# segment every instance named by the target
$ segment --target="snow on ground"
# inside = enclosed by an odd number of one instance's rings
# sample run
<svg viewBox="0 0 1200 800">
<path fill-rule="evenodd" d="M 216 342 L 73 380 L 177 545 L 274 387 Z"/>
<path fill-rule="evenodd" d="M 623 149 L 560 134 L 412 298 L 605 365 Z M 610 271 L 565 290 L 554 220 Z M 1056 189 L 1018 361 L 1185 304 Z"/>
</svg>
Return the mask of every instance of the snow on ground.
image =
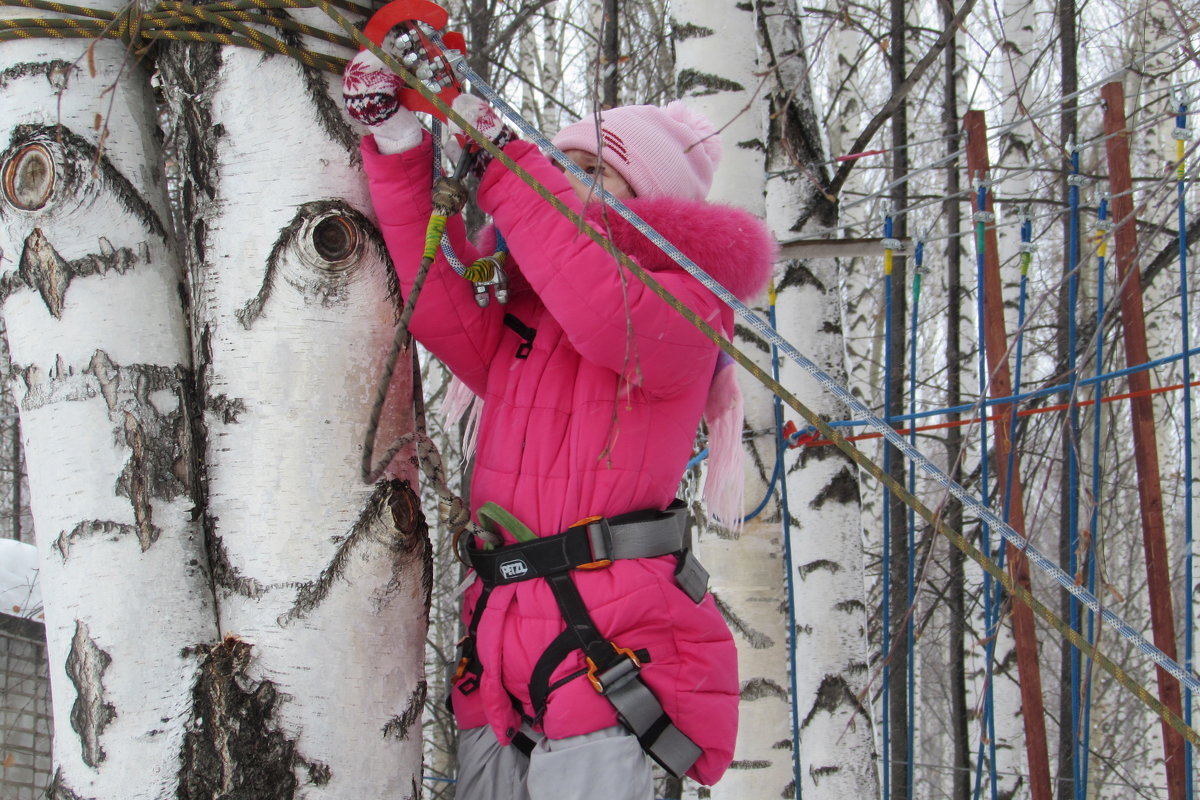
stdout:
<svg viewBox="0 0 1200 800">
<path fill-rule="evenodd" d="M 0 539 L 0 613 L 16 616 L 43 619 L 42 604 L 38 575 L 37 555 L 35 546 L 10 539 Z"/>
</svg>

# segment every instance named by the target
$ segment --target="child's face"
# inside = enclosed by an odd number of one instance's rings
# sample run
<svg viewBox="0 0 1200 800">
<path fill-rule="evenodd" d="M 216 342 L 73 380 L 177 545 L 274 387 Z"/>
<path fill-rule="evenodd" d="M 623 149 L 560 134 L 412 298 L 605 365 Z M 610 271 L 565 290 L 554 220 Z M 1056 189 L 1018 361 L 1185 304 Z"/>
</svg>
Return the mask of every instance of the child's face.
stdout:
<svg viewBox="0 0 1200 800">
<path fill-rule="evenodd" d="M 607 163 L 600 165 L 598 157 L 583 150 L 571 149 L 563 151 L 566 156 L 593 178 L 594 181 L 618 199 L 626 200 L 636 195 L 624 179 Z M 592 193 L 592 187 L 587 185 L 568 172 L 566 176 L 573 189 L 581 201 L 586 201 Z"/>
</svg>

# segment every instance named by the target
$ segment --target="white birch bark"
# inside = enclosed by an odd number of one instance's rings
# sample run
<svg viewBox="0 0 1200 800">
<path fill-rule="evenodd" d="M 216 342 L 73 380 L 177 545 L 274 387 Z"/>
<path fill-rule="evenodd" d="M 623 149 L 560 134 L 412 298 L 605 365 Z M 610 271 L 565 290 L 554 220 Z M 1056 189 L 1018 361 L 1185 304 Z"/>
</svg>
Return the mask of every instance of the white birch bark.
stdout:
<svg viewBox="0 0 1200 800">
<path fill-rule="evenodd" d="M 426 533 L 415 496 L 396 485 L 363 486 L 358 463 L 376 381 L 382 370 L 398 308 L 395 276 L 375 228 L 357 152 L 357 135 L 345 124 L 336 92 L 337 79 L 283 58 L 246 50 L 176 47 L 163 72 L 179 123 L 172 133 L 179 153 L 195 153 L 183 178 L 184 238 L 192 296 L 192 323 L 204 403 L 210 537 L 224 651 L 246 691 L 226 713 L 250 713 L 258 730 L 235 759 L 265 787 L 291 783 L 298 798 L 418 796 L 421 771 L 420 716 L 426 692 L 422 662 L 430 576 Z M 387 418 L 409 425 L 411 364 L 406 355 L 398 368 Z M 317 11 L 297 15 L 306 23 L 330 27 Z M 399 428 L 393 423 L 380 433 L 380 453 Z"/>
<path fill-rule="evenodd" d="M 54 703 L 55 774 L 48 798 L 153 799 L 174 795 L 199 660 L 193 647 L 215 638 L 216 627 L 201 528 L 191 513 L 197 502 L 189 413 L 192 404 L 188 346 L 179 291 L 179 266 L 169 235 L 164 189 L 152 132 L 155 116 L 145 74 L 113 40 L 95 44 L 93 74 L 82 40 L 8 42 L 0 50 L 0 84 L 5 94 L 0 162 L 6 181 L 0 207 L 0 274 L 4 319 L 15 373 L 40 564 Z"/>
<path fill-rule="evenodd" d="M 701 533 L 696 552 L 711 574 L 711 587 L 737 638 L 741 693 L 739 731 L 733 765 L 712 792 L 713 797 L 777 796 L 792 781 L 791 716 L 788 687 L 786 599 L 778 500 L 774 498 L 759 515 L 747 521 L 738 537 L 712 525 Z M 681 95 L 720 129 L 725 152 L 708 199 L 743 207 L 763 217 L 763 135 L 756 91 L 761 79 L 755 76 L 757 39 L 753 11 L 735 3 L 715 4 L 696 0 L 672 5 L 676 52 L 676 81 Z M 738 367 L 745 404 L 747 429 L 760 433 L 747 441 L 744 513 L 749 514 L 767 492 L 775 457 L 773 395 Z M 753 335 L 737 335 L 735 343 L 770 372 L 769 358 Z M 765 317 L 769 310 L 759 306 L 757 312 Z"/>
<path fill-rule="evenodd" d="M 795 786 L 795 797 L 814 798 L 872 797 L 878 794 L 869 698 L 863 556 L 860 539 L 858 472 L 840 452 L 830 447 L 789 452 L 786 467 L 795 606 L 795 702 L 799 729 L 800 786 Z M 815 183 L 829 180 L 824 144 L 814 111 L 798 9 L 790 3 L 777 4 L 760 18 L 764 61 L 773 73 L 768 95 L 767 220 L 778 237 L 800 235 L 808 226 L 826 230 L 836 224 L 836 210 Z M 842 385 L 846 381 L 838 266 L 834 260 L 786 260 L 778 284 L 778 326 L 781 333 Z M 798 366 L 788 361 L 782 369 L 782 383 L 826 419 L 843 417 L 844 410 Z"/>
</svg>

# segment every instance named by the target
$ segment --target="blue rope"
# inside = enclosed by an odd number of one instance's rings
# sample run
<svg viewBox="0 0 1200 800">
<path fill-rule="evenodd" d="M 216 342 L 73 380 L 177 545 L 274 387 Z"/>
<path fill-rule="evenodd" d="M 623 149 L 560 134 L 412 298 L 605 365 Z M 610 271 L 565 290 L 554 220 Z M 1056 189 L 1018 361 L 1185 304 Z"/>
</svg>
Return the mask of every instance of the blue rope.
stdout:
<svg viewBox="0 0 1200 800">
<path fill-rule="evenodd" d="M 1080 158 L 1078 150 L 1073 148 L 1071 154 L 1072 173 L 1068 180 L 1069 226 L 1068 325 L 1068 373 L 1072 379 L 1072 388 L 1068 396 L 1073 401 L 1079 377 L 1077 369 L 1077 334 L 1078 276 L 1080 268 Z M 1079 440 L 1079 421 L 1078 408 L 1072 403 L 1068 412 L 1069 442 L 1067 458 L 1068 498 L 1068 569 L 1073 574 L 1078 574 L 1078 504 L 1079 472 L 1076 444 Z M 1086 800 L 1086 777 L 1079 759 L 1081 736 L 1076 722 L 1080 717 L 1081 669 L 1081 653 L 1073 647 L 1070 653 L 1071 731 L 1073 752 L 1077 755 L 1072 761 L 1074 797 L 1078 800 Z M 1069 599 L 1069 624 L 1073 630 L 1080 631 L 1080 605 L 1074 597 Z"/>
<path fill-rule="evenodd" d="M 1143 636 L 1140 631 L 1102 604 L 1093 593 L 1075 583 L 1074 578 L 1000 519 L 998 515 L 949 476 L 848 390 L 790 343 L 743 302 L 716 281 L 607 190 L 596 185 L 594 194 L 625 219 L 676 263 L 722 300 L 760 336 L 804 370 L 818 383 L 899 450 L 918 468 L 1015 547 L 1019 548 L 1031 564 L 1051 578 L 1063 589 L 1100 614 L 1115 634 L 1132 644 L 1137 651 L 1165 671 L 1200 692 L 1200 678 L 1192 675 Z M 466 64 L 464 56 L 445 47 L 439 35 L 431 32 L 430 39 L 443 51 L 458 73 L 500 111 L 502 115 L 565 170 L 590 186 L 591 178 L 538 130 L 527 122 Z"/>
<path fill-rule="evenodd" d="M 977 765 L 975 798 L 979 798 L 982 765 L 985 761 L 984 748 L 986 741 L 990 792 L 992 800 L 997 800 L 998 792 L 995 739 L 993 673 L 994 652 L 999 613 L 999 588 L 993 586 L 994 577 L 984 572 L 984 612 L 987 643 L 985 650 L 985 689 L 984 714 Z M 985 247 L 984 230 L 992 215 L 986 211 L 988 190 L 986 176 L 982 176 L 977 189 L 977 209 L 975 213 L 977 284 L 976 292 L 978 372 L 979 398 L 987 398 L 988 370 L 986 359 L 985 306 L 984 302 L 985 280 Z M 979 426 L 980 436 L 980 502 L 986 508 L 989 503 L 989 449 L 986 423 Z M 986 519 L 980 519 L 980 531 L 982 550 L 993 558 L 989 525 Z"/>
<path fill-rule="evenodd" d="M 1184 460 L 1185 580 L 1184 584 L 1188 589 L 1185 594 L 1186 619 L 1184 641 L 1184 667 L 1189 670 L 1193 667 L 1195 614 L 1193 585 L 1194 549 L 1193 545 L 1192 432 L 1191 380 L 1190 359 L 1185 357 L 1182 362 L 1184 390 L 1183 398 L 1184 428 L 1183 456 Z M 1190 349 L 1190 316 L 1187 263 L 1188 252 L 1186 230 L 1186 187 L 1184 162 L 1182 158 L 1178 167 L 1178 192 L 1180 297 L 1182 330 L 1182 348 L 1185 353 Z M 1176 118 L 1176 137 L 1182 143 L 1191 137 L 1187 122 L 1188 105 L 1181 99 Z M 1192 690 L 1186 686 L 1183 693 L 1184 720 L 1188 726 L 1192 726 Z M 1185 741 L 1185 775 L 1193 776 L 1194 747 L 1190 741 Z M 1193 800 L 1195 789 L 1194 780 L 1189 776 L 1186 789 L 1186 800 Z"/>
<path fill-rule="evenodd" d="M 909 507 L 907 513 L 908 556 L 907 569 L 907 589 L 908 613 L 906 625 L 908 713 L 907 748 L 910 764 L 915 761 L 915 600 L 916 578 L 915 572 L 916 550 L 916 529 L 915 510 Z M 914 259 L 910 340 L 909 399 L 910 414 L 916 412 L 917 337 L 921 280 L 923 268 L 924 241 L 918 241 L 915 248 Z M 910 469 L 907 473 L 908 491 L 915 496 L 916 492 L 915 471 Z M 915 771 L 911 766 L 908 770 L 908 784 L 906 797 L 912 798 Z M 915 448 L 915 430 L 909 430 L 908 442 Z"/>
<path fill-rule="evenodd" d="M 1093 389 L 1094 404 L 1093 413 L 1093 443 L 1092 488 L 1093 502 L 1090 524 L 1092 539 L 1087 566 L 1087 584 L 1089 591 L 1095 591 L 1096 575 L 1096 559 L 1094 555 L 1099 538 L 1102 489 L 1100 465 L 1102 445 L 1102 410 L 1099 402 L 1103 391 L 1097 382 Z M 1091 678 L 1093 665 L 1090 659 L 1084 667 L 1083 679 L 1086 687 L 1082 699 L 1083 706 L 1082 741 L 1076 738 L 1074 763 L 1078 766 L 1076 778 L 1077 784 L 1081 776 L 1085 783 L 1089 774 L 1090 754 L 1090 720 L 1092 692 Z M 1097 373 L 1102 369 L 1104 350 L 1103 326 L 1105 299 L 1105 255 L 1102 247 L 1097 260 L 1097 272 L 1096 351 L 1095 360 Z M 1107 215 L 1109 198 L 1105 196 L 1100 199 L 1097 226 L 1099 235 L 1104 236 L 1111 225 Z M 1089 609 L 1087 616 L 1087 641 L 1095 642 L 1095 614 Z"/>
<path fill-rule="evenodd" d="M 798 800 L 802 797 L 802 775 L 799 738 L 800 728 L 800 715 L 798 701 L 797 644 L 795 640 L 797 628 L 796 620 L 795 579 L 794 561 L 791 541 L 789 500 L 785 478 L 780 485 L 780 504 L 783 526 L 789 629 L 789 639 L 790 702 L 792 733 L 792 749 L 794 797 Z M 772 481 L 772 488 L 777 478 L 782 474 L 784 458 L 782 437 L 776 436 L 776 466 Z M 781 433 L 783 428 L 783 405 L 780 397 L 776 394 L 773 399 L 776 430 Z M 777 382 L 780 377 L 780 362 L 778 349 L 772 344 L 771 356 L 772 376 Z M 772 327 L 776 324 L 775 292 L 772 284 L 769 316 Z M 765 506 L 772 492 L 770 488 L 761 506 Z"/>
<path fill-rule="evenodd" d="M 882 513 L 882 621 L 881 654 L 883 667 L 881 679 L 882 731 L 883 797 L 890 797 L 891 774 L 890 687 L 890 650 L 892 645 L 890 560 L 891 556 L 890 495 L 884 489 Z M 884 383 L 883 412 L 885 421 L 890 411 L 891 379 L 892 365 L 890 344 L 892 340 L 892 282 L 890 252 L 886 255 L 885 282 Z M 882 467 L 885 474 L 890 474 L 891 449 L 885 445 L 883 450 Z M 893 239 L 893 220 L 890 214 L 884 219 L 884 239 Z M 912 762 L 911 753 L 908 762 Z"/>
</svg>

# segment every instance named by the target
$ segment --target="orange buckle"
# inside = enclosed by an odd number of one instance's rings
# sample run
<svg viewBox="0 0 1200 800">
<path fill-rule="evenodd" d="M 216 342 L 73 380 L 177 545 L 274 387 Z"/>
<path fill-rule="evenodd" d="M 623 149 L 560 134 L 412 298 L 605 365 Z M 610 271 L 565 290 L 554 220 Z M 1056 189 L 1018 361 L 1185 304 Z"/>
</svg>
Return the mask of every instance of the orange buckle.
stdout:
<svg viewBox="0 0 1200 800">
<path fill-rule="evenodd" d="M 576 565 L 574 569 L 583 570 L 594 570 L 607 568 L 613 563 L 611 559 L 602 559 L 592 562 Z M 570 526 L 572 528 L 590 525 L 592 523 L 601 521 L 604 517 L 600 515 L 593 515 L 582 519 Z"/>
<path fill-rule="evenodd" d="M 465 674 L 470 661 L 468 657 L 464 656 L 460 660 L 457 666 L 452 682 L 456 683 L 462 679 Z"/>
<path fill-rule="evenodd" d="M 587 676 L 593 687 L 597 692 L 603 694 L 604 690 L 597 675 L 598 667 L 591 658 L 585 656 L 585 660 L 588 666 Z M 620 647 L 614 642 L 609 643 L 617 653 L 626 657 L 632 662 L 636 668 L 641 668 L 641 663 L 632 649 Z"/>
</svg>

